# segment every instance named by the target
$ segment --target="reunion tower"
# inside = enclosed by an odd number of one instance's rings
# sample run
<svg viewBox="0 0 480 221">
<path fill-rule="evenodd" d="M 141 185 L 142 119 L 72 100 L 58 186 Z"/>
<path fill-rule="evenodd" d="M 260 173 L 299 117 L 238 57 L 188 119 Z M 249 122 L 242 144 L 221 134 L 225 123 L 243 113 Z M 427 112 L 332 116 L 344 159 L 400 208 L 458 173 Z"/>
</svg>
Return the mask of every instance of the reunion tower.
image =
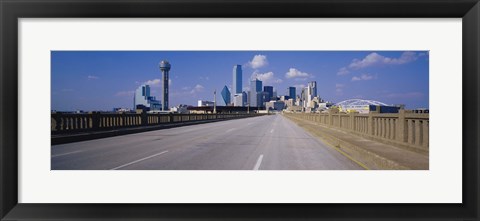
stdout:
<svg viewBox="0 0 480 221">
<path fill-rule="evenodd" d="M 171 66 L 169 62 L 165 60 L 164 60 L 160 62 L 159 66 L 163 76 L 163 102 L 162 111 L 168 111 L 169 105 L 168 106 L 169 82 L 169 73 Z"/>
</svg>

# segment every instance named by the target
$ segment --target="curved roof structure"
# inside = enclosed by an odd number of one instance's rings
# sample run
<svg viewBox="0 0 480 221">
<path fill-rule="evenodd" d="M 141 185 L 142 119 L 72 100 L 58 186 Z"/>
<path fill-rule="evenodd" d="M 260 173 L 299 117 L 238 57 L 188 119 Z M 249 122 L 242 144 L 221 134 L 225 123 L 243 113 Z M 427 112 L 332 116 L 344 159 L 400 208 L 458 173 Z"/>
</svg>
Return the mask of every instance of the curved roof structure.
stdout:
<svg viewBox="0 0 480 221">
<path fill-rule="evenodd" d="M 368 111 L 369 105 L 382 106 L 390 106 L 382 102 L 372 100 L 354 99 L 350 99 L 348 100 L 342 101 L 336 104 L 336 106 L 338 106 L 341 111 L 348 111 L 353 110 L 357 111 L 361 113 L 367 111 Z"/>
</svg>

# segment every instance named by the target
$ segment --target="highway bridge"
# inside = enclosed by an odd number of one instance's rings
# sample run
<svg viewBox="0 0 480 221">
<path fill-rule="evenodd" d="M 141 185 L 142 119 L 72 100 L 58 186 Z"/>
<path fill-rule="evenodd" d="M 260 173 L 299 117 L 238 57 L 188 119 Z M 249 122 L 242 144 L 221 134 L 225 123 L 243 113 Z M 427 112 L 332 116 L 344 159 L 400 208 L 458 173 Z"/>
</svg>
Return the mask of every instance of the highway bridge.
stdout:
<svg viewBox="0 0 480 221">
<path fill-rule="evenodd" d="M 51 146 L 51 170 L 57 170 L 363 170 L 362 166 L 333 148 L 328 146 L 282 115 L 277 114 L 248 118 L 244 118 L 158 130 L 112 137 L 55 145 Z"/>
</svg>

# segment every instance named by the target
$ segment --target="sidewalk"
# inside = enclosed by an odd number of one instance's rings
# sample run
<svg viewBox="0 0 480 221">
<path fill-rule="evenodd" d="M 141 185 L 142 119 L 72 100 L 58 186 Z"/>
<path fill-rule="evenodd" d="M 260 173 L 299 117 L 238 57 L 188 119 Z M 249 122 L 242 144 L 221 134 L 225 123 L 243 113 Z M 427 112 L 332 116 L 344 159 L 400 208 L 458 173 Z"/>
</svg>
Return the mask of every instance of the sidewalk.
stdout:
<svg viewBox="0 0 480 221">
<path fill-rule="evenodd" d="M 287 119 L 291 120 L 310 133 L 314 136 L 319 138 L 327 144 L 336 149 L 340 152 L 360 162 L 370 169 L 385 170 L 429 170 L 429 158 L 428 153 L 419 153 L 382 143 L 370 140 L 333 128 L 329 128 L 306 120 L 294 118 L 284 115 Z"/>
</svg>

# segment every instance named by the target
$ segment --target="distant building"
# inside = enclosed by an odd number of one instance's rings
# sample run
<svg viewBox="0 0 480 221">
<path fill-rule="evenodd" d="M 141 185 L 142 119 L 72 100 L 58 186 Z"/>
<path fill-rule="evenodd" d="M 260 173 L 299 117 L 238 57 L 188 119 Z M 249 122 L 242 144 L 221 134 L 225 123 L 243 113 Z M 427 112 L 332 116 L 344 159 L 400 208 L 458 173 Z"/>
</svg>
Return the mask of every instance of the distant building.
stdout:
<svg viewBox="0 0 480 221">
<path fill-rule="evenodd" d="M 122 113 L 126 112 L 130 112 L 131 110 L 127 108 L 113 108 L 113 112 Z"/>
<path fill-rule="evenodd" d="M 273 87 L 271 86 L 264 86 L 263 89 L 264 94 L 265 92 L 264 99 L 265 97 L 264 102 L 269 102 L 272 98 L 274 95 L 273 91 Z"/>
<path fill-rule="evenodd" d="M 307 103 L 306 101 L 307 99 L 307 88 L 302 88 L 301 94 L 300 96 L 301 104 L 298 106 L 306 107 Z"/>
<path fill-rule="evenodd" d="M 301 112 L 303 111 L 303 107 L 299 106 L 289 106 L 286 111 L 291 112 Z"/>
<path fill-rule="evenodd" d="M 307 87 L 305 89 L 305 97 L 306 95 L 304 102 L 305 102 L 304 106 L 307 107 L 311 108 L 315 108 L 314 99 L 316 96 L 317 98 L 317 85 L 316 81 L 311 81 L 313 82 L 309 82 Z"/>
<path fill-rule="evenodd" d="M 289 99 L 289 96 L 282 95 L 284 96 L 280 96 L 280 101 L 285 101 Z"/>
<path fill-rule="evenodd" d="M 288 87 L 287 90 L 287 96 L 289 96 L 291 98 L 295 99 L 296 97 L 296 88 L 294 87 Z"/>
<path fill-rule="evenodd" d="M 249 103 L 251 107 L 263 107 L 263 92 L 256 92 L 250 91 L 248 96 L 250 99 Z"/>
<path fill-rule="evenodd" d="M 162 83 L 163 99 L 163 103 L 162 110 L 164 111 L 168 111 L 169 107 L 169 72 L 171 68 L 171 66 L 169 62 L 165 60 L 162 60 L 159 65 L 159 67 L 162 73 Z"/>
<path fill-rule="evenodd" d="M 227 86 L 225 85 L 221 92 L 221 95 L 224 101 L 225 105 L 229 105 L 231 102 L 231 94 Z"/>
<path fill-rule="evenodd" d="M 262 81 L 258 80 L 259 79 L 255 79 L 250 82 L 250 92 L 248 98 L 249 96 L 249 103 L 251 107 L 262 107 L 263 105 L 263 98 L 262 85 Z"/>
<path fill-rule="evenodd" d="M 317 95 L 317 82 L 315 81 L 311 81 L 310 83 L 309 81 L 307 88 L 309 89 L 308 93 L 310 93 L 308 94 L 313 96 L 311 97 L 316 97 Z"/>
<path fill-rule="evenodd" d="M 262 81 L 258 80 L 259 79 L 255 79 L 250 82 L 251 90 L 252 91 L 258 92 L 262 92 Z"/>
<path fill-rule="evenodd" d="M 242 93 L 242 66 L 240 65 L 235 65 L 233 68 L 233 77 L 232 92 L 234 95 L 237 94 Z"/>
<path fill-rule="evenodd" d="M 265 106 L 266 108 L 266 110 L 273 110 L 280 111 L 284 109 L 285 105 L 285 103 L 281 101 L 269 101 L 271 102 L 266 102 Z"/>
<path fill-rule="evenodd" d="M 399 106 L 387 106 L 373 105 L 369 105 L 369 112 L 382 113 L 398 113 L 400 109 L 403 109 Z M 423 113 L 422 111 L 421 113 Z"/>
<path fill-rule="evenodd" d="M 198 107 L 210 106 L 214 106 L 214 102 L 213 101 L 199 100 L 198 101 Z"/>
<path fill-rule="evenodd" d="M 295 106 L 302 106 L 302 101 L 300 96 L 296 96 L 298 97 L 294 98 L 295 100 Z"/>
<path fill-rule="evenodd" d="M 294 99 L 290 98 L 290 99 L 284 101 L 286 107 L 296 106 L 295 105 Z"/>
<path fill-rule="evenodd" d="M 134 109 L 138 109 L 136 108 L 143 105 L 143 109 L 148 110 L 160 110 L 161 108 L 161 104 L 154 96 L 150 96 L 150 86 L 148 85 L 141 85 L 140 87 L 136 89 L 134 97 Z"/>
<path fill-rule="evenodd" d="M 183 104 L 178 105 L 180 106 L 172 107 L 170 110 L 171 112 L 184 114 L 188 114 L 189 112 L 188 107 L 190 106 Z"/>
<path fill-rule="evenodd" d="M 245 100 L 247 96 L 246 96 L 243 91 L 243 93 L 239 93 L 234 95 L 234 97 L 233 102 L 235 107 L 243 107 L 246 102 L 243 101 Z"/>
<path fill-rule="evenodd" d="M 340 112 L 355 112 L 364 114 L 368 114 L 369 112 L 373 112 L 375 111 L 379 113 L 395 113 L 402 107 L 398 106 L 394 106 L 390 105 L 377 101 L 372 100 L 354 99 L 350 99 L 335 104 L 338 108 Z"/>
<path fill-rule="evenodd" d="M 249 109 L 248 107 L 243 107 L 225 106 L 217 106 L 216 108 L 216 112 L 219 113 L 247 113 Z M 190 106 L 186 109 L 188 109 L 189 113 L 194 114 L 209 114 L 214 112 L 214 111 L 212 106 L 204 107 L 194 107 Z"/>
<path fill-rule="evenodd" d="M 244 90 L 242 93 L 242 100 L 243 106 L 246 106 L 247 105 L 247 101 L 248 97 L 246 92 Z"/>
<path fill-rule="evenodd" d="M 329 109 L 330 107 L 334 105 L 333 103 L 329 102 L 322 102 L 318 104 L 317 110 L 320 111 Z"/>
</svg>

